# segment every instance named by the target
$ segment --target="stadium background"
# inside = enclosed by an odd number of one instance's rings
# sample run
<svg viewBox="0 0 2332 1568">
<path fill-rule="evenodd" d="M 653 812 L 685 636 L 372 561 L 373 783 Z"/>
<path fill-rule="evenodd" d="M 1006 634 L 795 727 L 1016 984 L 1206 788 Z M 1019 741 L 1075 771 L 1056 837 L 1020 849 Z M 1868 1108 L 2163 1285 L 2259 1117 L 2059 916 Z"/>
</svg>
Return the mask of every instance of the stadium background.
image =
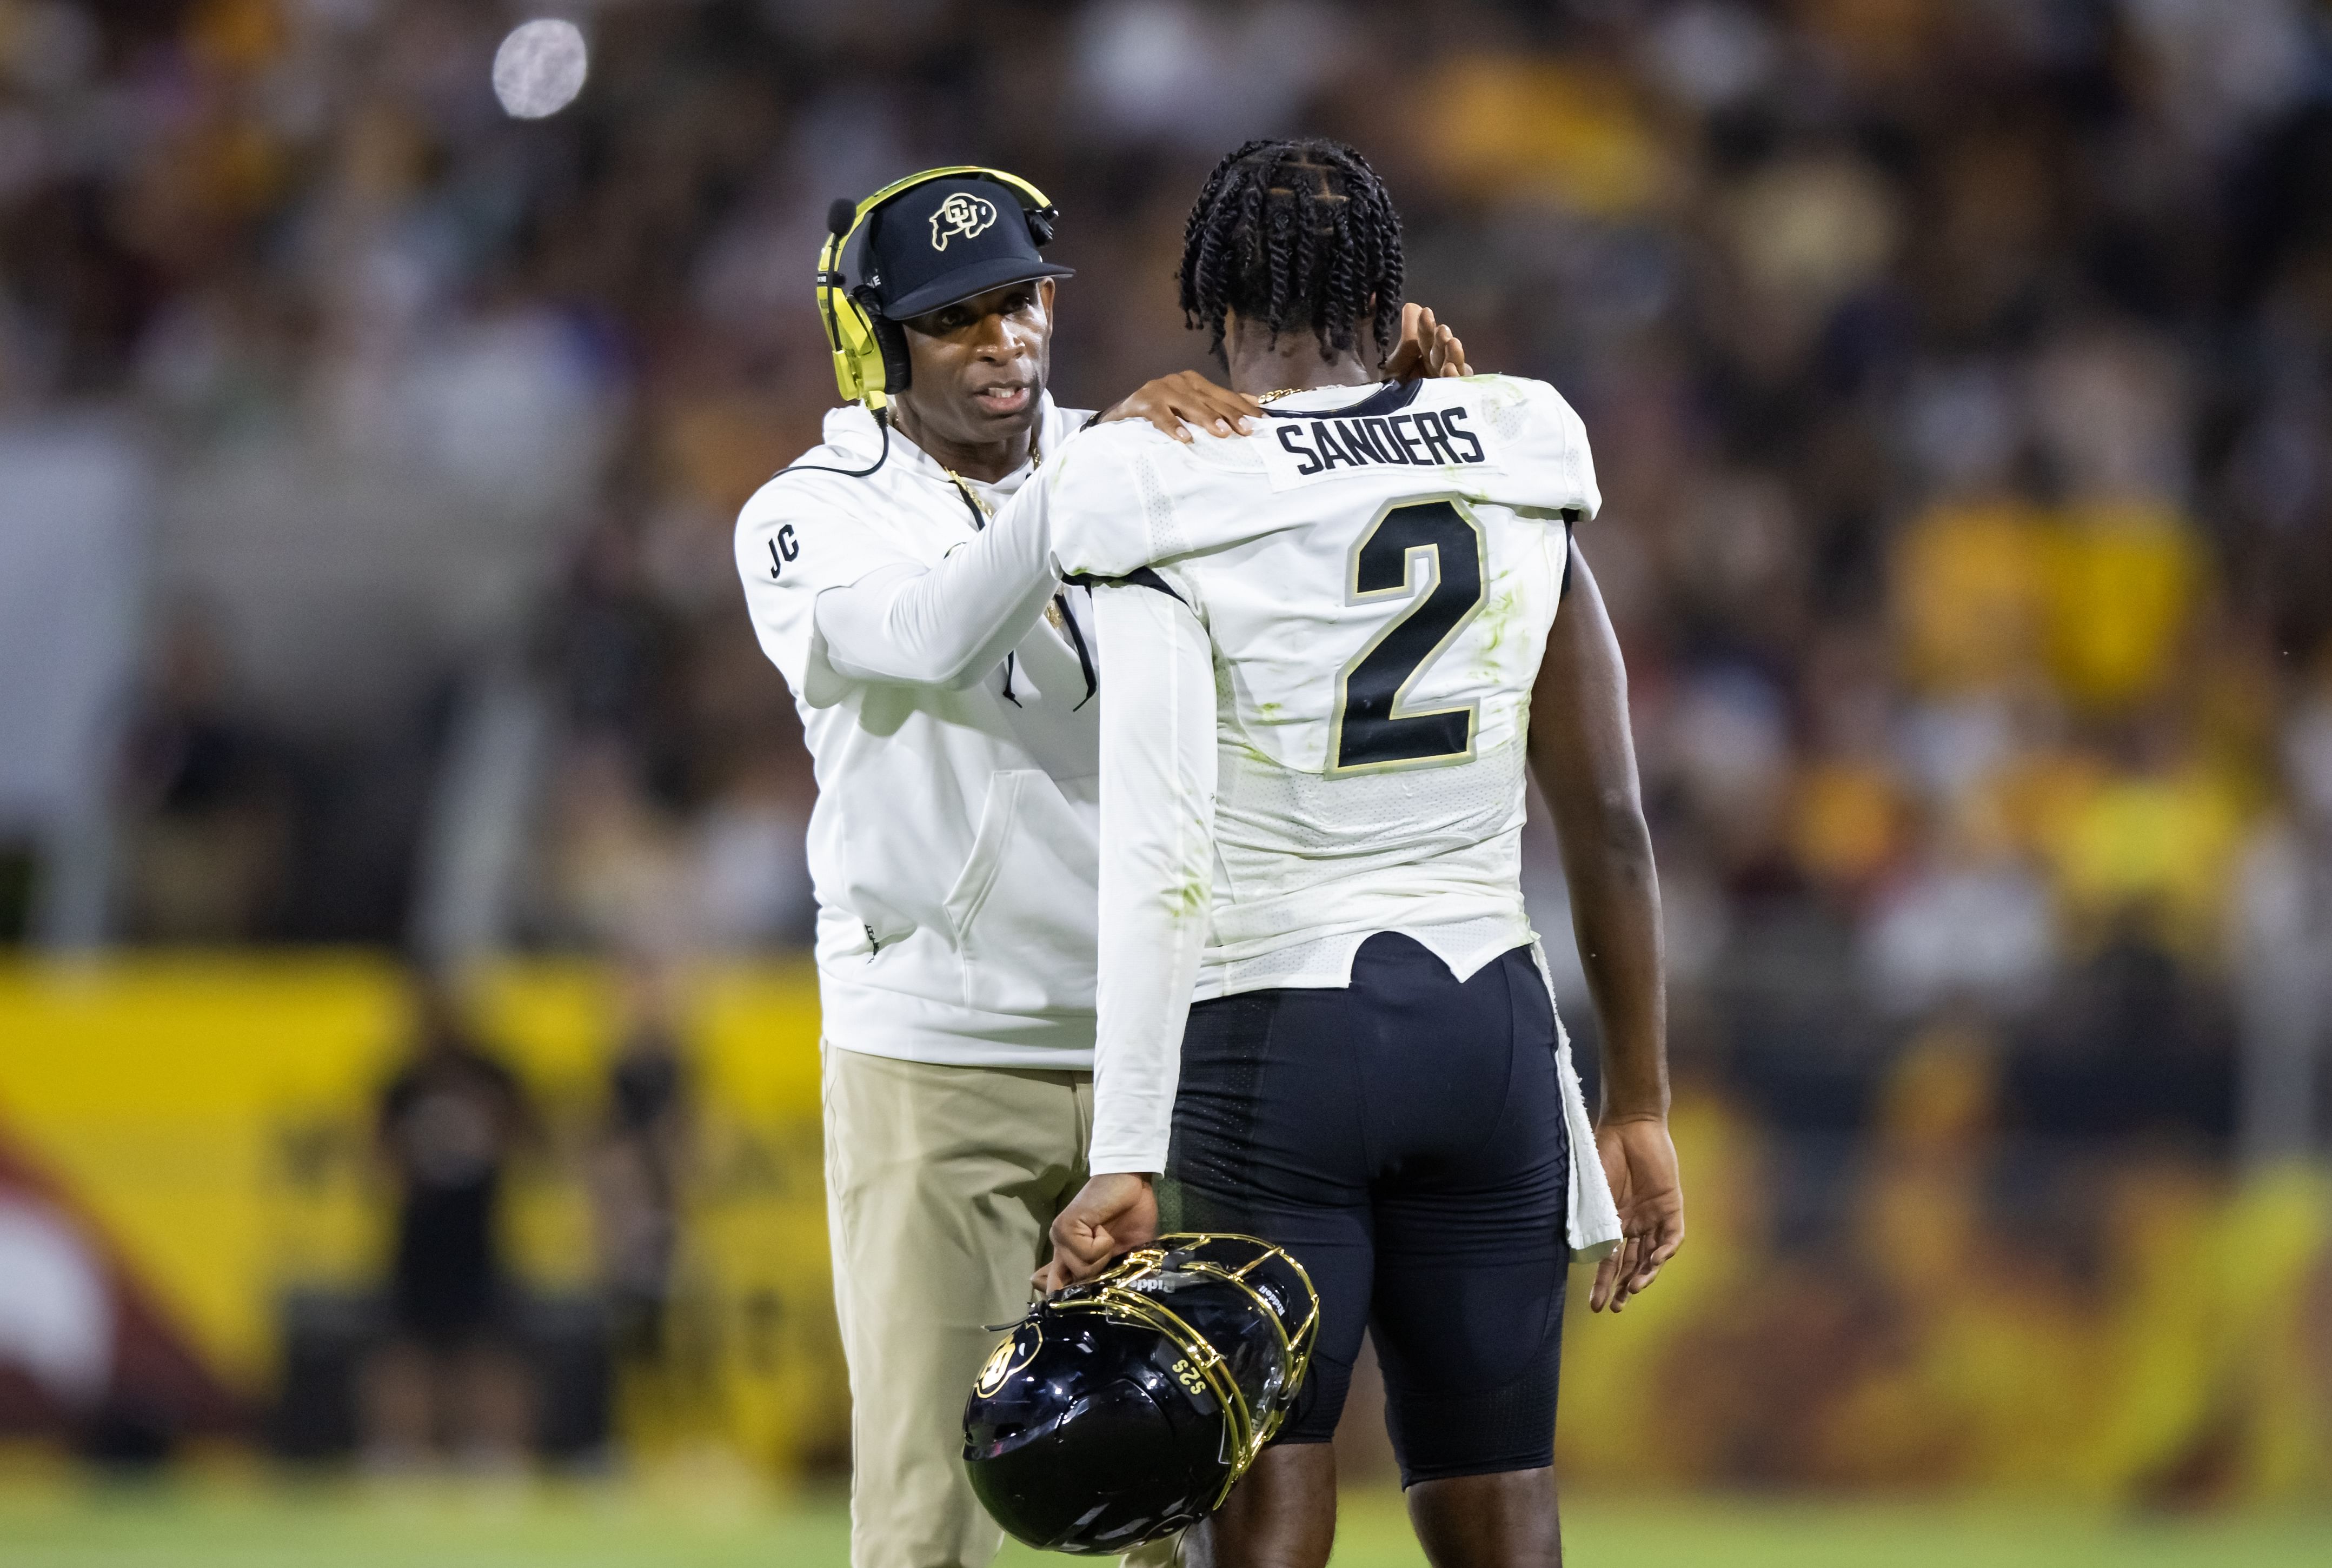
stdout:
<svg viewBox="0 0 2332 1568">
<path fill-rule="evenodd" d="M 1553 379 L 1587 418 L 1608 503 L 1584 539 L 1624 639 L 1669 920 L 1677 1108 L 1694 1237 L 1680 1264 L 1624 1318 L 1572 1324 L 1560 1439 L 1582 1554 L 1691 1561 L 1788 1539 L 1792 1560 L 2179 1560 L 2241 1538 L 2250 1562 L 2320 1554 L 2332 1470 L 2332 9 L 2300 0 L 1575 0 L 1572 5 L 614 0 L 559 8 L 396 0 L 0 0 L 0 1536 L 43 1563 L 256 1562 L 261 1540 L 359 1561 L 618 1561 L 626 1528 L 723 1561 L 830 1554 L 847 1409 L 827 1296 L 802 827 L 812 788 L 789 701 L 741 616 L 727 541 L 741 500 L 813 436 L 832 386 L 807 285 L 827 204 L 928 163 L 979 158 L 1031 177 L 1063 206 L 1057 394 L 1089 406 L 1196 359 L 1170 292 L 1184 211 L 1211 160 L 1250 134 L 1315 129 L 1355 141 L 1384 173 L 1408 219 L 1411 292 L 1460 328 L 1477 365 Z M 420 970 L 454 974 L 475 1035 L 520 1070 L 549 1133 L 516 1171 L 505 1231 L 542 1312 L 587 1341 L 607 1267 L 588 1173 L 613 1050 L 645 1028 L 679 1038 L 697 1104 L 665 1353 L 619 1366 L 523 1520 L 439 1496 L 284 1503 L 267 1477 L 349 1475 L 340 1438 L 288 1409 L 301 1353 L 378 1279 L 390 1206 L 368 1151 L 373 1097 L 414 1030 Z M 528 121 L 495 101 L 496 44 L 540 14 L 583 24 L 591 73 L 572 105 Z M 1350 1561 L 1405 1561 L 1396 1515 L 1363 1497 Z M 1541 929 L 1563 932 L 1561 874 L 1541 828 L 1528 859 Z M 188 1490 L 104 1503 L 86 1477 L 153 1468 Z M 1386 1456 L 1360 1410 L 1347 1473 L 1382 1485 Z M 1562 980 L 1573 1028 L 1592 1034 L 1574 964 Z"/>
</svg>

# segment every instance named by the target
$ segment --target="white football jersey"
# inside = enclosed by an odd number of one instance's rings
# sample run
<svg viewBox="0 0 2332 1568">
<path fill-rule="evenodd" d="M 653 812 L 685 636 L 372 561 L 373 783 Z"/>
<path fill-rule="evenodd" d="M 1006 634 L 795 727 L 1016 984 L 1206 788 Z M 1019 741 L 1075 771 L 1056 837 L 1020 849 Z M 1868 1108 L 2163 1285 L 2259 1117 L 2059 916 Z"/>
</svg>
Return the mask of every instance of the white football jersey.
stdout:
<svg viewBox="0 0 2332 1568">
<path fill-rule="evenodd" d="M 1133 421 L 1088 430 L 1066 452 L 1050 487 L 1055 557 L 1063 572 L 1113 580 L 1137 575 L 1184 600 L 1205 626 L 1215 667 L 1218 747 L 1211 894 L 1198 998 L 1269 987 L 1346 985 L 1353 951 L 1373 932 L 1402 931 L 1438 952 L 1460 978 L 1531 937 L 1518 881 L 1528 701 L 1564 583 L 1570 523 L 1592 516 L 1600 502 L 1582 421 L 1549 385 L 1494 375 L 1375 387 L 1320 388 L 1276 402 L 1250 436 L 1176 443 Z"/>
</svg>

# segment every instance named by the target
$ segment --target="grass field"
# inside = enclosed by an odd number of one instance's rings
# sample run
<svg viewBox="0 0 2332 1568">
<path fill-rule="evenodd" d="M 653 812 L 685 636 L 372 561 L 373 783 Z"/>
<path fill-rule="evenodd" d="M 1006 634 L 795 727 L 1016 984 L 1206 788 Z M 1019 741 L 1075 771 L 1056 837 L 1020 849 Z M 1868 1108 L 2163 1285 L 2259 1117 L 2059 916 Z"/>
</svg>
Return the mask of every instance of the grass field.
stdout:
<svg viewBox="0 0 2332 1568">
<path fill-rule="evenodd" d="M 63 1482 L 0 1485 L 0 1563 L 9 1568 L 842 1568 L 847 1530 L 839 1500 L 817 1497 L 779 1505 L 734 1491 L 685 1498 L 634 1487 L 281 1487 L 255 1482 L 100 1488 Z M 1606 1498 L 1576 1502 L 1568 1508 L 1568 1561 L 1584 1565 L 1867 1568 L 1874 1564 L 1944 1568 L 2181 1568 L 2193 1564 L 2322 1568 L 2332 1560 L 2332 1514 L 2138 1522 L 2048 1510 Z M 1371 1493 L 1347 1499 L 1335 1560 L 1336 1568 L 1412 1568 L 1421 1563 L 1396 1496 Z M 999 1561 L 1006 1568 L 1075 1561 L 1014 1549 Z"/>
</svg>

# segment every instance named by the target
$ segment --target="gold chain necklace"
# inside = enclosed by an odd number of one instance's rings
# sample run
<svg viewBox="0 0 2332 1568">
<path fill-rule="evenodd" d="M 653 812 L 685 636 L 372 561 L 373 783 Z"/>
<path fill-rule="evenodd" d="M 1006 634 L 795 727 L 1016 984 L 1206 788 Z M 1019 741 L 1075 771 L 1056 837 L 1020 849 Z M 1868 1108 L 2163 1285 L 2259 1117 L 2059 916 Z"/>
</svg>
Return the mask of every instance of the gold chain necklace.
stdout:
<svg viewBox="0 0 2332 1568">
<path fill-rule="evenodd" d="M 995 515 L 994 507 L 957 471 L 942 466 L 942 471 L 964 498 L 985 521 L 993 521 Z M 1065 617 L 1058 594 L 1045 606 L 1045 618 L 1057 631 L 1065 630 Z M 1040 446 L 1032 440 L 1030 460 L 1031 482 L 1034 478 L 1034 470 L 1041 465 L 1042 457 Z"/>
<path fill-rule="evenodd" d="M 1256 398 L 1257 402 L 1265 404 L 1314 388 L 1298 387 L 1285 387 L 1258 395 Z"/>
<path fill-rule="evenodd" d="M 942 464 L 942 472 L 983 520 L 993 521 L 995 514 L 993 506 L 959 473 Z M 1040 445 L 1032 439 L 1029 464 L 1032 472 L 1041 466 L 1042 457 Z"/>
<path fill-rule="evenodd" d="M 990 503 L 982 496 L 956 471 L 943 468 L 943 472 L 970 506 L 985 520 L 992 521 L 996 514 Z"/>
</svg>

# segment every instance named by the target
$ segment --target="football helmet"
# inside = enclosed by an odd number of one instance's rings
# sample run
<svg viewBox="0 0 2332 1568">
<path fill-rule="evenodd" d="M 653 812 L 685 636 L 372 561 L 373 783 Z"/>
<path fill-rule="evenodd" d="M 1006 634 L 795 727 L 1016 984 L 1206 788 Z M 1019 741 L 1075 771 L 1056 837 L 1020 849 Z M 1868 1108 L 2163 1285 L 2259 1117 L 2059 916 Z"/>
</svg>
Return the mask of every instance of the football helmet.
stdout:
<svg viewBox="0 0 2332 1568">
<path fill-rule="evenodd" d="M 1248 1236 L 1176 1233 L 1115 1257 L 1098 1276 L 1036 1305 L 989 1356 L 966 1405 L 964 1458 L 975 1494 L 1008 1533 L 1037 1548 L 1092 1555 L 1120 1553 L 1199 1521 L 1221 1503 L 1279 1427 L 1301 1386 L 1318 1331 L 1318 1298 L 1304 1268 L 1283 1250 Z"/>
</svg>

